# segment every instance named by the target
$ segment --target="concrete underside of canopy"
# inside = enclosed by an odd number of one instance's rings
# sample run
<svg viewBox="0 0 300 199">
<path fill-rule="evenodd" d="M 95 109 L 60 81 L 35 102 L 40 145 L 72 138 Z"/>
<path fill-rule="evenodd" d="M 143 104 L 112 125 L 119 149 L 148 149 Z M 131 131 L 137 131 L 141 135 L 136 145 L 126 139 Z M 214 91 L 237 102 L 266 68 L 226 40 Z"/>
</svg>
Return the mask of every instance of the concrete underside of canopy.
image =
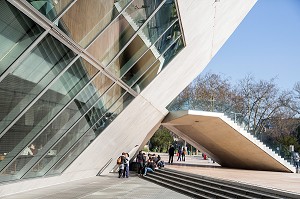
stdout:
<svg viewBox="0 0 300 199">
<path fill-rule="evenodd" d="M 177 111 L 175 112 L 170 112 L 162 122 L 163 125 L 199 149 L 206 153 L 223 167 L 243 169 L 258 170 L 270 171 L 293 172 L 286 167 L 273 157 L 264 151 L 263 149 L 236 130 L 219 117 L 220 113 L 214 113 L 195 111 Z"/>
</svg>

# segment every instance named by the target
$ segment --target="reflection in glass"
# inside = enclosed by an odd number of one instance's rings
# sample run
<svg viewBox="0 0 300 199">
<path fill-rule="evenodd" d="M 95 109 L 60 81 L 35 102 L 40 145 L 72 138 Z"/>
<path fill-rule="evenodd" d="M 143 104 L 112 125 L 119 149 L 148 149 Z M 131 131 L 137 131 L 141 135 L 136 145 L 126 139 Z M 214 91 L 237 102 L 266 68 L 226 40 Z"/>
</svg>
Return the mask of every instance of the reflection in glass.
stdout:
<svg viewBox="0 0 300 199">
<path fill-rule="evenodd" d="M 54 130 L 55 124 L 48 123 L 54 120 L 54 118 L 70 101 L 73 98 L 80 92 L 89 80 L 96 74 L 97 70 L 83 59 L 78 59 L 47 91 L 16 123 L 0 140 L 0 153 L 7 154 L 4 160 L 0 162 L 0 171 L 2 169 L 25 148 L 25 149 L 4 173 L 4 175 L 17 173 L 17 171 L 21 170 L 24 166 L 32 157 L 28 157 L 28 155 L 36 155 L 37 151 L 33 154 L 30 154 L 28 148 L 33 148 L 40 150 L 44 145 L 43 143 L 49 139 L 52 134 L 52 130 Z M 66 111 L 68 116 L 72 115 L 72 109 L 68 108 L 58 118 L 62 124 L 66 118 Z M 38 138 L 32 143 L 30 144 L 31 140 L 38 136 L 42 129 L 46 129 L 47 133 L 46 137 Z"/>
<path fill-rule="evenodd" d="M 22 13 L 14 7 L 10 5 L 7 1 L 1 0 L 0 3 L 0 63 L 0 75 L 18 58 L 21 54 L 43 31 L 43 29 Z"/>
<path fill-rule="evenodd" d="M 170 29 L 170 25 L 177 19 L 177 16 L 169 16 L 169 19 L 163 18 L 161 21 L 158 16 L 162 15 L 160 11 L 158 11 L 142 30 L 138 32 L 138 35 L 134 39 L 128 46 L 110 66 L 109 69 L 116 77 L 121 77 L 138 61 L 140 57 L 144 55 L 149 48 L 152 53 L 152 57 L 156 58 L 160 56 L 160 51 L 162 47 L 166 45 L 166 41 L 170 42 L 172 40 L 171 36 L 173 28 Z M 159 39 L 159 45 L 157 45 L 159 49 L 153 44 Z M 165 32 L 169 27 L 169 29 L 165 34 Z M 164 33 L 165 37 L 161 35 Z M 163 8 L 168 6 L 162 6 Z M 151 58 L 151 56 L 148 57 Z"/>
<path fill-rule="evenodd" d="M 109 65 L 108 64 L 126 44 L 138 29 L 147 19 L 153 12 L 159 4 L 160 0 L 155 1 L 156 3 L 140 0 L 135 0 L 131 5 L 124 10 L 122 15 L 117 18 L 93 43 L 87 50 L 90 53 L 97 59 L 105 66 Z M 118 65 L 120 63 L 115 63 Z"/>
<path fill-rule="evenodd" d="M 165 33 L 165 34 L 160 37 L 155 45 L 156 47 L 149 50 L 146 54 L 145 54 L 135 63 L 131 69 L 127 71 L 127 72 L 122 78 L 122 79 L 128 86 L 132 86 L 132 84 L 134 84 L 156 60 L 158 58 L 160 62 L 164 63 L 164 57 L 160 55 L 179 37 L 176 35 L 180 35 L 180 31 L 176 28 L 179 27 L 179 23 L 177 22 L 171 26 Z M 158 45 L 159 48 L 157 48 Z"/>
<path fill-rule="evenodd" d="M 177 42 L 172 45 L 171 46 L 163 55 L 164 58 L 164 62 L 162 67 L 158 72 L 158 73 L 163 69 L 164 69 L 167 64 L 181 51 L 184 46 L 184 44 L 182 36 L 176 41 Z"/>
<path fill-rule="evenodd" d="M 52 36 L 49 35 L 39 43 L 31 53 L 12 73 L 8 74 L 0 84 L 0 105 L 0 132 L 8 126 L 15 118 L 55 77 L 68 65 L 70 61 L 74 59 L 75 55 L 72 51 Z"/>
<path fill-rule="evenodd" d="M 63 15 L 58 24 L 58 27 L 68 35 L 76 42 L 80 44 L 82 47 L 86 47 L 110 22 L 115 19 L 115 18 L 119 13 L 118 8 L 120 11 L 131 1 L 127 0 L 121 0 L 115 3 L 114 4 L 114 0 L 77 0 L 75 4 Z"/>
<path fill-rule="evenodd" d="M 73 146 L 80 137 L 93 126 L 96 122 L 101 120 L 104 116 L 108 114 L 107 111 L 125 91 L 120 86 L 115 84 L 115 85 L 109 88 L 108 90 L 98 101 L 80 120 L 70 131 L 69 129 L 67 133 L 51 150 L 56 152 L 55 156 L 46 156 L 28 173 L 26 177 L 30 177 L 39 175 L 43 175 L 67 152 L 71 146 Z M 95 129 L 94 139 L 99 134 Z M 105 125 L 102 122 L 102 126 L 98 128 L 101 128 Z"/>
<path fill-rule="evenodd" d="M 64 11 L 64 9 L 68 7 L 68 5 L 74 0 L 27 0 L 32 6 L 42 14 L 52 21 L 57 17 Z"/>
<path fill-rule="evenodd" d="M 180 51 L 184 46 L 184 44 L 181 36 L 163 55 L 163 59 L 158 59 L 137 82 L 132 86 L 132 90 L 133 89 L 140 92 L 148 85 L 150 84 L 150 83 L 161 71 Z"/>
<path fill-rule="evenodd" d="M 120 114 L 133 99 L 134 97 L 128 93 L 122 95 L 109 109 L 99 122 L 97 123 L 84 134 L 78 142 L 73 145 L 69 152 L 64 155 L 59 161 L 47 174 L 48 175 L 58 174 L 64 171 L 79 155 L 95 138 L 97 136 Z M 97 127 L 97 124 L 103 127 L 100 127 L 102 128 Z"/>
</svg>

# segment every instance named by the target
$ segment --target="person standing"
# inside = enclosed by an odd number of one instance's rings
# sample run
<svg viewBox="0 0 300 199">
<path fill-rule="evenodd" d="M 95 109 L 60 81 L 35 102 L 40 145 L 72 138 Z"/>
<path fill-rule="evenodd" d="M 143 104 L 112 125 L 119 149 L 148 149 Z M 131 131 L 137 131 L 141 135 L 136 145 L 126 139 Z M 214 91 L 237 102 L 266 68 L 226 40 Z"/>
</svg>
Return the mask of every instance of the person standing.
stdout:
<svg viewBox="0 0 300 199">
<path fill-rule="evenodd" d="M 296 173 L 299 173 L 299 165 L 300 167 L 299 163 L 300 157 L 299 158 L 299 153 L 298 152 L 294 152 L 294 164 L 296 168 Z"/>
<path fill-rule="evenodd" d="M 127 153 L 123 153 L 125 158 L 124 163 L 123 179 L 124 178 L 126 177 L 127 179 L 129 176 L 129 162 L 130 158 L 129 160 L 129 154 Z"/>
<path fill-rule="evenodd" d="M 142 175 L 143 173 L 142 171 L 144 167 L 145 161 L 144 155 L 143 155 L 142 151 L 139 151 L 139 152 L 136 158 L 136 162 L 138 163 L 137 165 L 138 169 L 137 167 L 138 174 Z"/>
<path fill-rule="evenodd" d="M 125 157 L 123 152 L 122 155 L 118 158 L 117 163 L 119 166 L 119 173 L 118 171 L 119 177 L 118 175 L 119 178 L 123 177 L 124 170 L 125 164 Z"/>
<path fill-rule="evenodd" d="M 182 154 L 182 161 L 185 161 L 186 149 L 187 148 L 183 147 Z"/>
<path fill-rule="evenodd" d="M 173 145 L 170 146 L 172 147 L 170 147 L 168 152 L 169 154 L 169 162 L 167 162 L 172 164 L 173 163 L 173 159 L 175 151 L 175 149 Z"/>
</svg>

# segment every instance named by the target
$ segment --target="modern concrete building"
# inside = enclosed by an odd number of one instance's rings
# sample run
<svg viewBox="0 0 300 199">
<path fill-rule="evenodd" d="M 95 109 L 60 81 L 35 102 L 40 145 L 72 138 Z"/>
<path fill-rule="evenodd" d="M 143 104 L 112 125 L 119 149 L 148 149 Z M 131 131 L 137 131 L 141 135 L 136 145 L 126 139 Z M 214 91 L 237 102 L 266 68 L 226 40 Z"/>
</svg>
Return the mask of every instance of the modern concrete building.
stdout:
<svg viewBox="0 0 300 199">
<path fill-rule="evenodd" d="M 0 184 L 0 195 L 4 195 L 84 178 L 107 173 L 112 170 L 120 153 L 126 151 L 133 155 L 145 144 L 161 124 L 165 117 L 169 112 L 166 107 L 205 67 L 241 22 L 254 5 L 257 0 L 94 0 L 0 0 Z M 230 152 L 223 154 L 210 142 L 201 143 L 200 139 L 205 133 L 193 136 L 182 128 L 175 128 L 168 116 L 164 122 L 167 127 L 172 128 L 196 146 L 200 146 L 218 161 L 226 166 L 242 165 L 241 168 L 260 169 L 247 164 L 242 164 L 239 160 L 248 161 L 236 156 L 233 165 L 221 157 L 230 157 Z M 278 166 L 277 170 L 290 172 L 293 170 Z M 262 169 L 275 169 L 266 166 Z M 230 135 L 237 133 L 233 130 Z M 234 147 L 228 144 L 227 148 Z"/>
</svg>

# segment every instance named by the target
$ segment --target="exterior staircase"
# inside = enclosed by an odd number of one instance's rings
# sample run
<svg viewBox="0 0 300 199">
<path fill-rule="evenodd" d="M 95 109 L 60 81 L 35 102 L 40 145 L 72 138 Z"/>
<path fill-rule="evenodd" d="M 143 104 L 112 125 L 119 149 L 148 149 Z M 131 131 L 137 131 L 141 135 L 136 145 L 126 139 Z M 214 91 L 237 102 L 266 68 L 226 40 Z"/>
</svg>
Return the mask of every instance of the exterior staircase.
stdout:
<svg viewBox="0 0 300 199">
<path fill-rule="evenodd" d="M 277 191 L 279 190 L 268 189 L 256 186 L 244 184 L 232 181 L 229 181 L 202 176 L 173 170 L 164 168 L 156 170 L 154 173 L 149 173 L 143 178 L 152 182 L 193 198 L 215 198 L 226 199 L 233 198 L 246 199 L 263 198 L 265 199 L 300 198 L 300 195 L 285 192 Z"/>
<path fill-rule="evenodd" d="M 294 172 L 296 172 L 295 169 L 295 167 L 288 162 L 289 161 L 285 159 L 280 156 L 276 151 L 269 147 L 263 142 L 258 139 L 258 138 L 251 134 L 246 130 L 242 127 L 236 123 L 230 118 L 228 117 L 224 114 L 223 114 L 219 117 L 234 129 L 253 143 L 258 147 L 260 148 L 265 152 L 274 158 L 283 165 L 284 165 L 290 170 Z"/>
<path fill-rule="evenodd" d="M 243 169 L 286 172 L 296 172 L 295 167 L 291 165 L 288 161 L 283 158 L 274 150 L 273 150 L 254 136 L 248 132 L 223 113 L 189 110 L 187 111 L 171 111 L 162 122 L 162 125 L 181 137 L 189 143 L 204 152 L 215 161 L 224 167 Z"/>
</svg>

